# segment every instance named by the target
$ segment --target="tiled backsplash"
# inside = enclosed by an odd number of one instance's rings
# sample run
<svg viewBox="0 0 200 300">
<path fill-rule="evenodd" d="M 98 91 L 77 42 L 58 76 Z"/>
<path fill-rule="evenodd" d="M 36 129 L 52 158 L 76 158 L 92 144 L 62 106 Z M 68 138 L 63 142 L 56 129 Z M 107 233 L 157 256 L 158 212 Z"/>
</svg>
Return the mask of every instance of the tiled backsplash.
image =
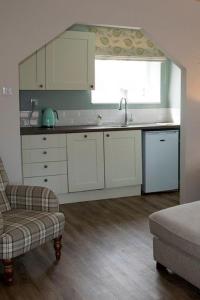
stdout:
<svg viewBox="0 0 200 300">
<path fill-rule="evenodd" d="M 110 110 L 112 109 L 106 110 L 107 109 L 98 110 L 94 110 L 88 109 L 90 110 L 58 110 L 59 119 L 56 126 L 69 125 L 92 125 L 97 124 L 97 116 L 100 114 L 102 117 L 102 123 L 105 124 L 115 123 L 120 124 L 118 123 L 123 123 L 124 119 L 124 110 L 120 111 L 116 109 Z M 153 109 L 128 109 L 128 118 L 129 122 L 134 123 L 144 123 L 167 122 L 177 122 L 179 115 L 178 111 L 172 113 L 172 109 L 166 108 L 157 108 Z M 40 122 L 41 117 L 38 112 L 34 112 L 29 122 L 30 111 L 21 111 L 21 126 L 41 126 L 41 120 Z"/>
</svg>

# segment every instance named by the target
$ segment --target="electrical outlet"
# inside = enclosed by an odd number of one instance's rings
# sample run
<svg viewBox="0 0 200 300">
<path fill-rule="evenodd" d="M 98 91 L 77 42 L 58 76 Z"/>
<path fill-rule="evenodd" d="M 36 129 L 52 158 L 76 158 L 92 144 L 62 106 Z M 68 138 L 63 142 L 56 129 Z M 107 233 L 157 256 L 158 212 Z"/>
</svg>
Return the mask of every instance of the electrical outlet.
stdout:
<svg viewBox="0 0 200 300">
<path fill-rule="evenodd" d="M 39 99 L 32 99 L 31 97 L 31 105 L 38 106 L 39 103 Z"/>
<path fill-rule="evenodd" d="M 31 116 L 32 119 L 37 119 L 39 116 L 39 112 L 38 111 L 34 111 L 32 114 L 32 118 Z"/>
</svg>

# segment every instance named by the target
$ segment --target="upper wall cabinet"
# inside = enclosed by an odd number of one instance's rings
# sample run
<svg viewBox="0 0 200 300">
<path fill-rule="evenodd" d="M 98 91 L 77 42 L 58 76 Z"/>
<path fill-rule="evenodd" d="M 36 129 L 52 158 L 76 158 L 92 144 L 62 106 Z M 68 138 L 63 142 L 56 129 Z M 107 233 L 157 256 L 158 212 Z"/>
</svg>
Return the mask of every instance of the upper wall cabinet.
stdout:
<svg viewBox="0 0 200 300">
<path fill-rule="evenodd" d="M 50 90 L 89 90 L 94 88 L 94 69 L 95 47 L 95 33 L 83 32 L 67 31 L 61 35 L 48 44 L 48 45 L 40 50 L 23 62 L 20 66 L 20 90 L 39 90 L 43 89 Z"/>
<path fill-rule="evenodd" d="M 70 31 L 66 31 L 66 32 L 50 43 L 46 47 L 46 89 L 51 90 L 88 90 L 94 88 L 94 66 L 95 36 L 93 33 L 81 32 Z"/>
<path fill-rule="evenodd" d="M 21 63 L 19 67 L 20 85 L 20 89 L 23 90 L 44 90 L 45 88 L 45 48 L 42 48 L 36 52 Z"/>
</svg>

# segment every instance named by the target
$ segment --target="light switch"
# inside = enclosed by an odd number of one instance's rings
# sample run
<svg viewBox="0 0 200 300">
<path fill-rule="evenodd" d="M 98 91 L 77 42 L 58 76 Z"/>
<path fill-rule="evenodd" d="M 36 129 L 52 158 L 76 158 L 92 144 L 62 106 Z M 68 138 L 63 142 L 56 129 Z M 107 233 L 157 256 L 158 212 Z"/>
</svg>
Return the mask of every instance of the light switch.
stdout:
<svg viewBox="0 0 200 300">
<path fill-rule="evenodd" d="M 5 91 L 7 91 L 6 88 L 7 87 L 2 87 L 2 95 L 6 95 L 7 92 Z"/>
<path fill-rule="evenodd" d="M 10 96 L 14 93 L 12 93 L 12 88 L 10 87 L 4 87 L 6 86 L 2 87 L 2 95 L 6 96 Z"/>
<path fill-rule="evenodd" d="M 10 87 L 6 88 L 8 89 L 8 95 L 11 96 L 12 96 L 13 92 L 12 93 L 12 88 Z"/>
</svg>

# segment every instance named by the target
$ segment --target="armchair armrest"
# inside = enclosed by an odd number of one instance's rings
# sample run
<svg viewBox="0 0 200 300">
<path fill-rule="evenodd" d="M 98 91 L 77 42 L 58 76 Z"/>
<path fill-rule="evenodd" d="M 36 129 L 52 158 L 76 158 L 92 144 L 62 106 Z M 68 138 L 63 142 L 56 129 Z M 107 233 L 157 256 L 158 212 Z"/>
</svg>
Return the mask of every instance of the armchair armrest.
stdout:
<svg viewBox="0 0 200 300">
<path fill-rule="evenodd" d="M 3 221 L 3 217 L 1 212 L 0 215 L 0 236 L 3 234 L 4 230 Z"/>
<path fill-rule="evenodd" d="M 57 198 L 53 192 L 50 189 L 42 187 L 35 186 L 15 185 L 7 185 L 5 191 L 11 206 L 11 208 L 18 208 L 23 209 L 40 211 L 57 212 L 59 211 L 59 202 Z"/>
</svg>

